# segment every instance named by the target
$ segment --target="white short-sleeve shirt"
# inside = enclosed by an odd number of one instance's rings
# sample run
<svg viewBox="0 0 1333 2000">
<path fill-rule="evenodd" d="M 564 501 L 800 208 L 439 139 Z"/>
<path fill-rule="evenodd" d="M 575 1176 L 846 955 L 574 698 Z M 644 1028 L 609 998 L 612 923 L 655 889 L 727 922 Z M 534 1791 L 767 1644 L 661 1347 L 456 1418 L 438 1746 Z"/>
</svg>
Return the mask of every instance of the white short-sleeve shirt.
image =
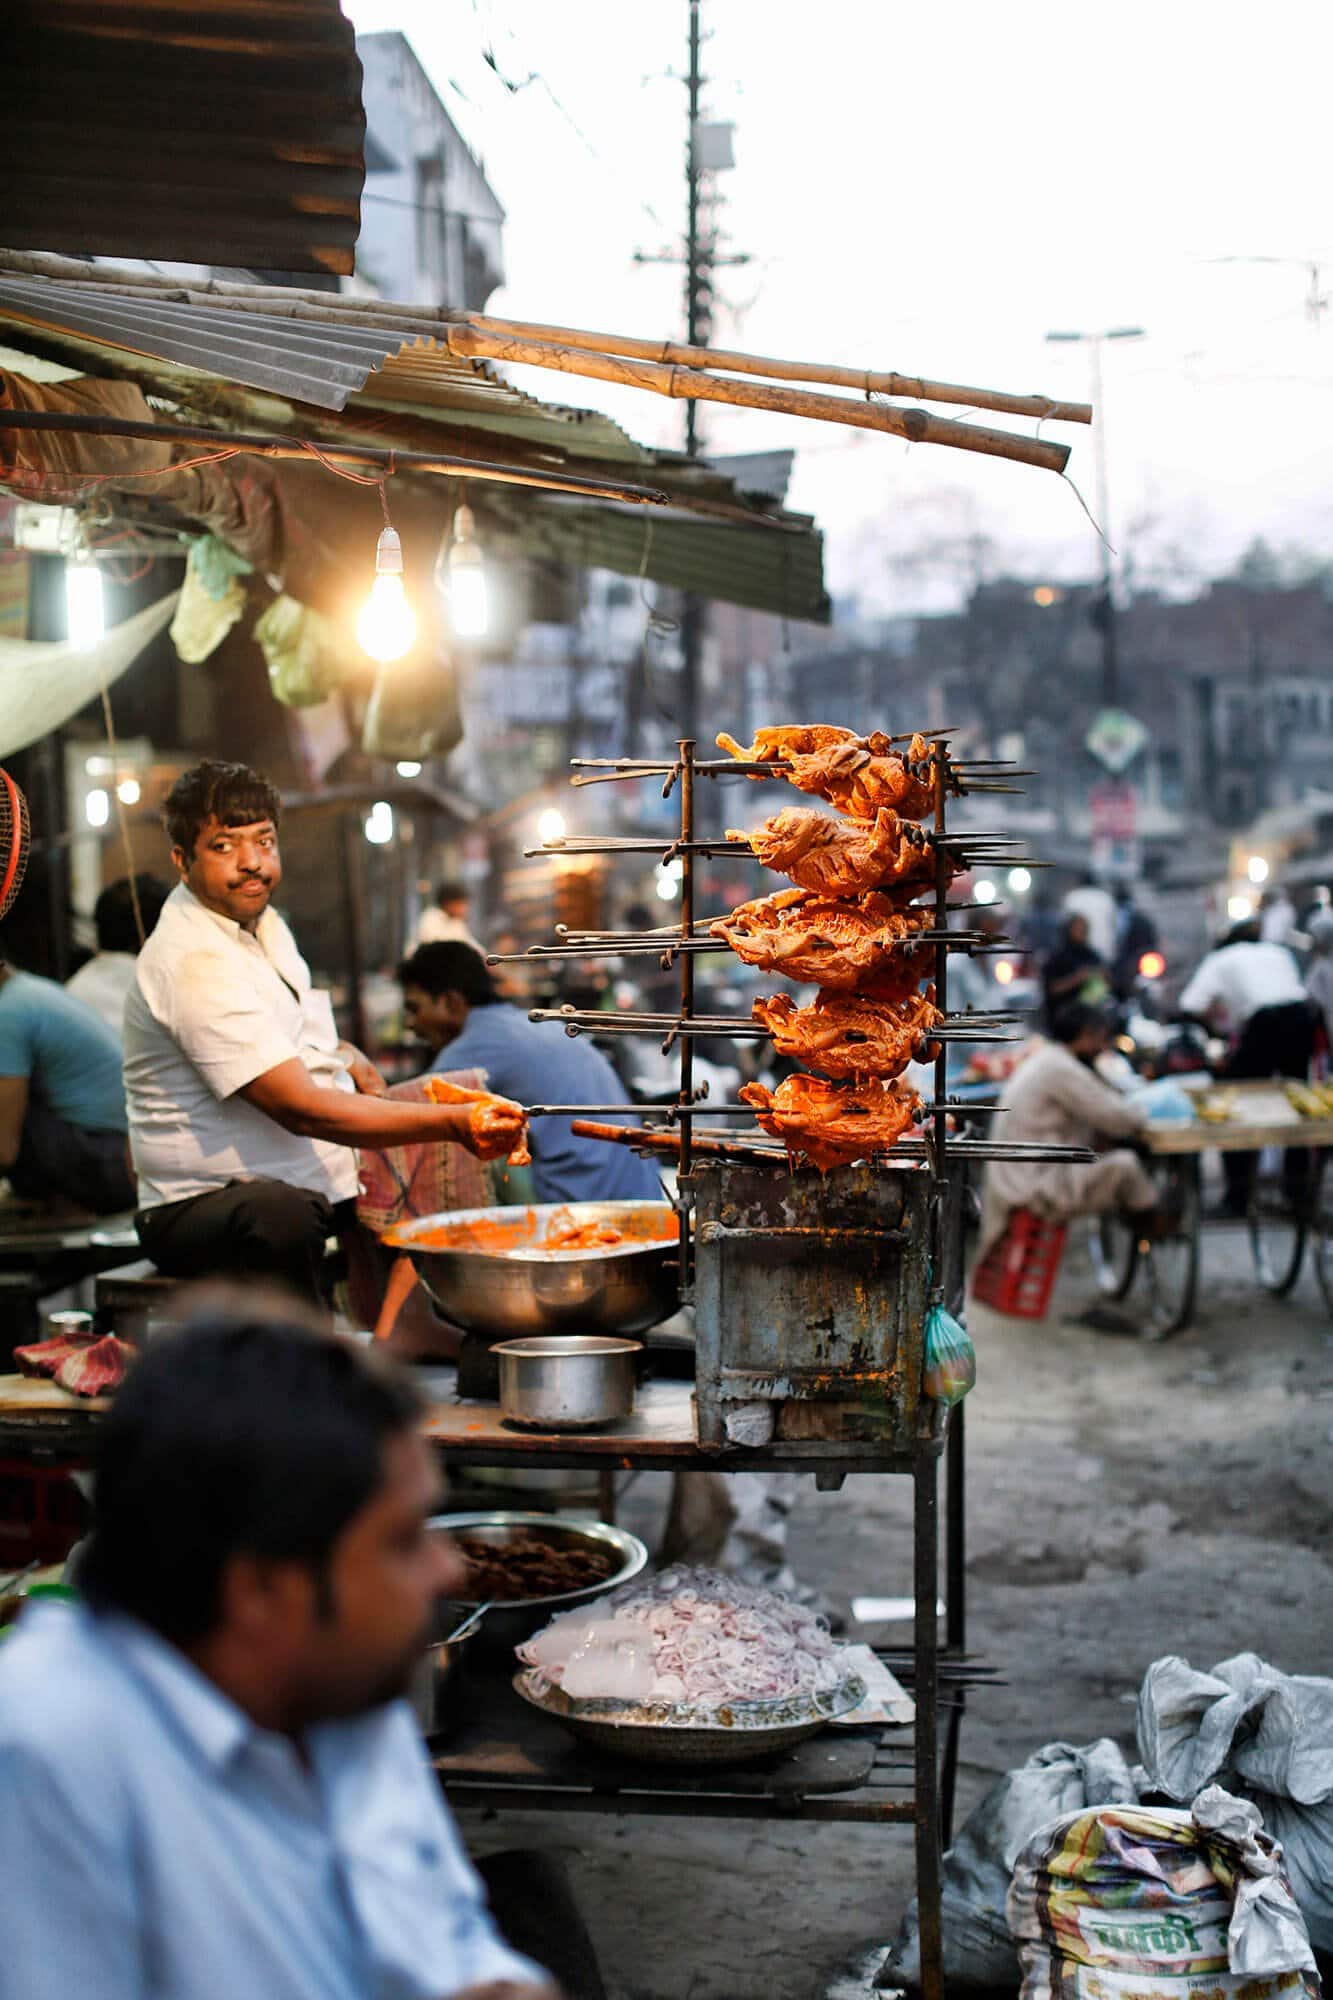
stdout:
<svg viewBox="0 0 1333 2000">
<path fill-rule="evenodd" d="M 245 1085 L 284 1062 L 298 1057 L 319 1084 L 351 1091 L 328 995 L 316 989 L 286 923 L 270 906 L 253 932 L 206 908 L 183 883 L 173 891 L 139 957 L 124 1016 L 124 1072 L 130 1140 L 141 1208 L 149 1208 L 216 1191 L 232 1181 L 269 1178 L 322 1193 L 336 1203 L 358 1192 L 356 1155 L 340 1144 L 296 1136 L 236 1095 Z"/>
</svg>

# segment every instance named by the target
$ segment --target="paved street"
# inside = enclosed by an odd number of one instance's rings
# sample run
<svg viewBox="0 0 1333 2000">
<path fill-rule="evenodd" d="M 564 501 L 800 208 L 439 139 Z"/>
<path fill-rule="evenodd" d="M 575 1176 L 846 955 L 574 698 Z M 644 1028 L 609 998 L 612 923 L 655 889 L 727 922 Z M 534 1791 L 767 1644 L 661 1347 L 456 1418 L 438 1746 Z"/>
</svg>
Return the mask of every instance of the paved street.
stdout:
<svg viewBox="0 0 1333 2000">
<path fill-rule="evenodd" d="M 1134 1698 L 1146 1665 L 1172 1651 L 1203 1667 L 1250 1648 L 1290 1672 L 1328 1672 L 1330 1526 L 1333 1522 L 1333 1332 L 1308 1271 L 1289 1301 L 1268 1301 L 1252 1283 L 1244 1235 L 1219 1229 L 1206 1234 L 1199 1326 L 1162 1347 L 1093 1333 L 1068 1322 L 1093 1295 L 1083 1245 L 1072 1235 L 1052 1317 L 1034 1326 L 972 1309 L 980 1379 L 968 1407 L 970 1644 L 1002 1670 L 1007 1685 L 977 1694 L 963 1732 L 959 1811 L 964 1814 L 994 1779 L 1047 1741 L 1113 1735 L 1131 1748 Z M 741 1823 L 510 1816 L 483 1824 L 471 1815 L 466 1830 L 479 1849 L 521 1842 L 565 1850 L 616 2000 L 818 2000 L 843 1962 L 895 1927 L 911 1891 L 911 1837 L 904 1831 Z M 834 1496 L 807 1492 L 794 1520 L 795 1567 L 844 1604 L 854 1591 L 899 1595 L 911 1590 L 908 1482 L 859 1479 Z M 628 1523 L 651 1537 L 662 1487 L 645 1478 L 630 1497 Z"/>
</svg>

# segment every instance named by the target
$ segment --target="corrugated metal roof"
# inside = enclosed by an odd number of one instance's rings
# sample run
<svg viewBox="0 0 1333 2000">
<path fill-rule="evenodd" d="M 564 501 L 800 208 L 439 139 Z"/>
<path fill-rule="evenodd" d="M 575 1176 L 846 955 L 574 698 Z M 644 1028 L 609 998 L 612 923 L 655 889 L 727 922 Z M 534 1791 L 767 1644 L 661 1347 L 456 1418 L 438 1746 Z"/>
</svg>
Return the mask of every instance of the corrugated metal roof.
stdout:
<svg viewBox="0 0 1333 2000">
<path fill-rule="evenodd" d="M 601 567 L 796 619 L 826 621 L 830 611 L 822 580 L 822 540 L 806 518 L 783 514 L 757 493 L 761 467 L 772 486 L 789 467 L 781 453 L 710 464 L 643 447 L 606 415 L 539 401 L 504 381 L 490 364 L 454 357 L 414 308 L 272 292 L 181 297 L 177 285 L 38 275 L 0 266 L 0 329 L 90 373 L 130 376 L 151 392 L 199 406 L 216 404 L 219 380 L 298 407 L 309 420 L 320 410 L 342 417 L 336 432 L 307 420 L 303 431 L 331 444 L 349 435 L 448 451 L 462 431 L 505 437 L 548 458 L 651 468 L 652 483 L 673 493 L 682 511 L 668 515 L 656 508 L 645 561 L 644 522 L 639 510 L 598 503 L 552 504 L 553 496 L 507 488 L 506 509 L 520 546 L 579 565 Z M 721 506 L 741 518 L 724 520 L 684 512 L 691 504 Z M 271 404 L 266 416 L 280 429 L 282 409 Z"/>
<path fill-rule="evenodd" d="M 365 125 L 354 33 L 336 0 L 9 0 L 0 12 L 0 72 L 5 82 L 5 117 L 0 123 L 0 165 L 6 241 L 22 248 L 196 261 L 262 270 L 351 274 L 360 221 Z"/>
<path fill-rule="evenodd" d="M 331 298 L 315 307 L 318 319 L 303 316 L 303 304 L 274 288 L 272 309 L 254 310 L 253 302 L 228 299 L 191 304 L 153 286 L 118 288 L 102 279 L 54 279 L 0 271 L 0 324 L 35 330 L 48 348 L 93 370 L 121 357 L 165 365 L 157 373 L 136 365 L 133 372 L 167 394 L 222 379 L 289 401 L 341 413 L 354 399 L 358 406 L 480 426 L 595 457 L 647 464 L 652 456 L 607 416 L 538 401 L 503 380 L 489 365 L 451 355 L 446 345 L 413 325 L 411 308 L 403 307 L 404 323 L 358 311 L 356 301 Z"/>
</svg>

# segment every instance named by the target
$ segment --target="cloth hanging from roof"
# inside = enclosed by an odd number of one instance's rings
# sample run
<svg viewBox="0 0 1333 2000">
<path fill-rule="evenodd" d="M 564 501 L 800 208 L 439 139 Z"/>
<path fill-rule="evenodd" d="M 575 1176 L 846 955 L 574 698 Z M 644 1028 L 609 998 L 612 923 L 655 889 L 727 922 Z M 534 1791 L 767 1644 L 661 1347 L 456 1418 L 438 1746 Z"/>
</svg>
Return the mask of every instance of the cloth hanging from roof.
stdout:
<svg viewBox="0 0 1333 2000">
<path fill-rule="evenodd" d="M 59 727 L 120 676 L 168 623 L 180 593 L 172 592 L 112 629 L 93 647 L 81 649 L 65 641 L 54 642 L 0 639 L 0 757 L 13 754 Z"/>
</svg>

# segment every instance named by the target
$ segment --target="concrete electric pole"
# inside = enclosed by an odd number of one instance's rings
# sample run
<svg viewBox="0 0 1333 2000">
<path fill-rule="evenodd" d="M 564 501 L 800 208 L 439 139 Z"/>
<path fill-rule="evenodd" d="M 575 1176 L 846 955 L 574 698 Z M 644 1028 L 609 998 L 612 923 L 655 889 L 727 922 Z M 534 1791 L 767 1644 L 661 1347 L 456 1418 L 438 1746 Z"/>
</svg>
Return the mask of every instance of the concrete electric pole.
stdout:
<svg viewBox="0 0 1333 2000">
<path fill-rule="evenodd" d="M 1088 346 L 1090 357 L 1090 390 L 1094 413 L 1094 437 L 1097 517 L 1101 529 L 1102 593 L 1099 622 L 1102 641 L 1102 699 L 1105 709 L 1118 707 L 1120 687 L 1118 641 L 1107 466 L 1106 427 L 1102 396 L 1101 350 L 1104 342 L 1142 338 L 1144 329 L 1136 327 L 1119 327 L 1097 332 L 1055 331 L 1046 333 L 1047 342 L 1078 343 Z"/>
</svg>

